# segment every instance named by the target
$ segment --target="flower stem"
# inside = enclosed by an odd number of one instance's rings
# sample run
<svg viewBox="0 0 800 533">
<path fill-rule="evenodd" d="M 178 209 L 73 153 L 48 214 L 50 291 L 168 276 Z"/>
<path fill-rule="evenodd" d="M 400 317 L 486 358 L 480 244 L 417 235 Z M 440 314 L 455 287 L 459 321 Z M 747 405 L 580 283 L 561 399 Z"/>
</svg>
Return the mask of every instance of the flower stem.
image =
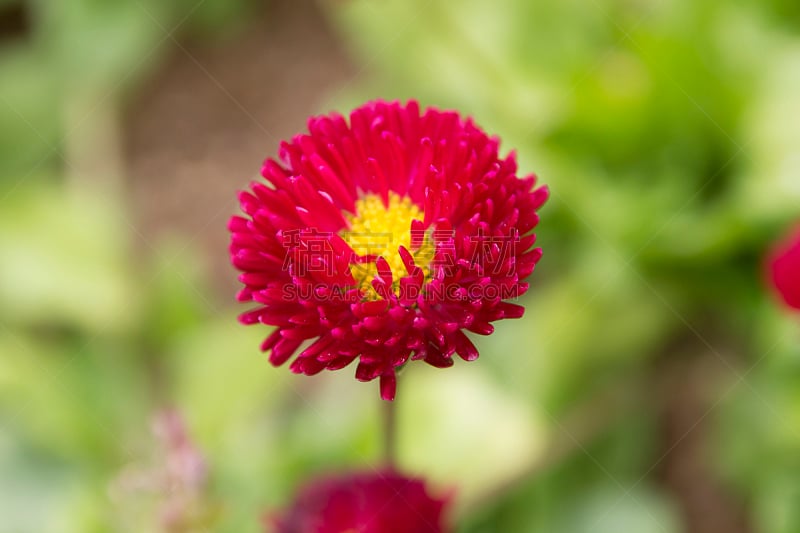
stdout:
<svg viewBox="0 0 800 533">
<path fill-rule="evenodd" d="M 384 460 L 386 467 L 392 470 L 396 470 L 397 442 L 397 421 L 395 401 L 382 401 L 383 417 L 384 449 Z"/>
</svg>

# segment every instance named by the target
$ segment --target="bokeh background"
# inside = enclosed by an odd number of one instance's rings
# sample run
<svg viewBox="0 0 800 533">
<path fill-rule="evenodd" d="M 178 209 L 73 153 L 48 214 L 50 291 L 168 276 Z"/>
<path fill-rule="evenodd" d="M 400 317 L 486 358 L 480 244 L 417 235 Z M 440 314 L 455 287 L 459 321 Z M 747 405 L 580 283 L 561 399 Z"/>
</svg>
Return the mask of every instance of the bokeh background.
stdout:
<svg viewBox="0 0 800 533">
<path fill-rule="evenodd" d="M 285 504 L 298 484 L 319 472 L 377 466 L 381 447 L 377 383 L 357 384 L 350 369 L 307 379 L 270 366 L 257 347 L 266 331 L 237 325 L 236 276 L 228 263 L 226 221 L 236 211 L 235 192 L 256 177 L 263 157 L 275 154 L 280 140 L 304 129 L 307 115 L 336 110 L 344 112 L 370 98 L 409 99 L 467 113 L 519 155 L 522 171 L 537 173 L 553 190 L 538 231 L 545 256 L 533 278 L 524 319 L 498 324 L 495 335 L 480 340 L 480 361 L 442 371 L 410 365 L 399 388 L 400 462 L 408 472 L 425 475 L 442 494 L 455 489 L 453 518 L 460 532 L 605 533 L 797 533 L 800 529 L 800 320 L 783 310 L 764 285 L 763 258 L 768 248 L 800 215 L 800 6 L 795 0 L 504 0 L 492 2 L 473 0 L 0 0 L 0 532 L 258 532 L 260 515 Z"/>
</svg>

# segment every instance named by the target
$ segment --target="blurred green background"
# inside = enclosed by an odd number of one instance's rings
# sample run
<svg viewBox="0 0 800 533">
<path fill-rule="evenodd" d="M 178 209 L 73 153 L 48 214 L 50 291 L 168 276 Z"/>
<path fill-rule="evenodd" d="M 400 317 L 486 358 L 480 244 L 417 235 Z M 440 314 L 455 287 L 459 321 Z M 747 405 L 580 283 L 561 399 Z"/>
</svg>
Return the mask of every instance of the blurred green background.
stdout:
<svg viewBox="0 0 800 533">
<path fill-rule="evenodd" d="M 228 264 L 225 220 L 236 211 L 235 192 L 256 176 L 263 158 L 275 154 L 279 140 L 302 130 L 309 114 L 352 108 L 371 98 L 418 98 L 423 104 L 459 109 L 518 152 L 523 172 L 536 172 L 553 191 L 538 231 L 545 256 L 533 279 L 524 319 L 498 324 L 496 334 L 480 341 L 480 361 L 439 371 L 412 364 L 399 383 L 400 462 L 409 471 L 427 476 L 439 491 L 457 490 L 453 515 L 461 532 L 604 533 L 797 533 L 800 529 L 800 324 L 764 289 L 764 251 L 800 214 L 800 4 L 793 0 L 500 0 L 302 0 L 0 0 L 0 533 L 212 531 L 259 532 L 259 516 L 286 503 L 297 484 L 320 471 L 377 466 L 381 448 L 377 384 L 356 384 L 350 369 L 307 379 L 270 366 L 257 347 L 265 331 L 236 324 L 235 274 Z M 152 426 L 164 410 L 180 414 L 191 442 L 166 438 Z"/>
</svg>

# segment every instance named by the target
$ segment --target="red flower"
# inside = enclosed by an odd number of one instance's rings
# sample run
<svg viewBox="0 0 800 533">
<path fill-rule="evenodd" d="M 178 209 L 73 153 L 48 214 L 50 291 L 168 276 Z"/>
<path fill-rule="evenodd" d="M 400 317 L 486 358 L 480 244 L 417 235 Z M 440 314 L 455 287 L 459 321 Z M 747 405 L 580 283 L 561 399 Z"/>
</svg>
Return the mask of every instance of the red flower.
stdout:
<svg viewBox="0 0 800 533">
<path fill-rule="evenodd" d="M 536 176 L 518 178 L 514 153 L 502 160 L 498 155 L 498 141 L 455 113 L 429 109 L 421 114 L 416 101 L 407 104 L 374 102 L 352 111 L 349 123 L 339 114 L 309 119 L 309 135 L 299 135 L 281 145 L 281 163 L 267 158 L 261 172 L 268 183 L 255 182 L 239 196 L 245 217 L 235 216 L 230 220 L 232 261 L 244 286 L 237 298 L 259 305 L 239 318 L 245 324 L 261 323 L 277 327 L 261 346 L 275 366 L 283 364 L 306 343 L 290 369 L 310 376 L 324 369 L 341 369 L 357 359 L 356 378 L 365 382 L 380 376 L 382 398 L 392 400 L 395 393 L 395 370 L 410 360 L 423 360 L 436 367 L 451 367 L 454 353 L 471 362 L 479 353 L 464 331 L 485 335 L 493 332 L 492 321 L 523 316 L 523 308 L 508 301 L 527 291 L 526 281 L 541 256 L 532 231 L 539 219 L 536 212 L 549 196 L 546 187 L 535 189 Z"/>
<path fill-rule="evenodd" d="M 441 499 L 434 499 L 427 492 L 423 480 L 409 479 L 392 472 L 370 474 L 364 473 L 319 480 L 303 488 L 289 508 L 283 513 L 269 520 L 276 533 L 443 533 L 449 530 L 444 527 L 443 511 L 448 501 Z"/>
<path fill-rule="evenodd" d="M 795 309 L 800 310 L 800 226 L 794 232 L 776 246 L 770 256 L 769 263 L 769 271 L 772 283 L 786 304 Z"/>
</svg>

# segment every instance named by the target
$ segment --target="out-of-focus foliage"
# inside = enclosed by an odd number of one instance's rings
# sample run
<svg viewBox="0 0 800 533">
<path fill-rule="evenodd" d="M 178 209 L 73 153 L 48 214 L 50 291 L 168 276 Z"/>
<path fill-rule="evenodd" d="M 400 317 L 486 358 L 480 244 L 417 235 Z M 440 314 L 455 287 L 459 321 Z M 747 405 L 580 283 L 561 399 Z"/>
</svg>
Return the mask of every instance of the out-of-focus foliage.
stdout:
<svg viewBox="0 0 800 533">
<path fill-rule="evenodd" d="M 800 214 L 800 11 L 791 0 L 626 1 L 357 0 L 325 3 L 330 19 L 370 79 L 338 96 L 341 111 L 370 97 L 407 98 L 464 111 L 518 152 L 523 171 L 535 170 L 554 192 L 539 229 L 545 257 L 532 282 L 525 319 L 499 324 L 496 334 L 480 341 L 481 360 L 446 371 L 411 369 L 401 377 L 399 462 L 444 490 L 453 487 L 464 532 L 682 532 L 679 502 L 654 473 L 667 451 L 660 417 L 671 396 L 693 393 L 675 385 L 663 395 L 662 369 L 676 361 L 713 361 L 718 375 L 707 383 L 708 408 L 690 420 L 713 428 L 704 462 L 727 485 L 758 533 L 792 533 L 800 530 L 800 327 L 771 301 L 762 286 L 760 259 L 769 242 Z M 186 244 L 142 243 L 121 197 L 96 174 L 94 188 L 75 180 L 85 144 L 95 142 L 120 103 L 157 64 L 172 31 L 209 38 L 235 29 L 255 5 L 248 1 L 70 0 L 25 2 L 30 30 L 0 43 L 0 427 L 0 531 L 48 533 L 154 530 L 159 519 L 160 488 L 126 486 L 126 472 L 156 469 L 163 459 L 150 429 L 152 415 L 168 405 L 179 409 L 210 470 L 204 499 L 210 531 L 258 532 L 258 514 L 285 501 L 302 478 L 322 470 L 376 465 L 379 453 L 379 410 L 372 387 L 355 385 L 347 373 L 307 378 L 272 369 L 255 351 L 265 331 L 237 326 L 234 309 L 211 298 L 199 259 Z"/>
<path fill-rule="evenodd" d="M 22 27 L 10 37 L 0 41 L 0 133 L 0 183 L 21 181 L 53 165 L 60 165 L 65 143 L 72 137 L 79 137 L 102 108 L 136 87 L 138 82 L 157 65 L 162 53 L 175 36 L 191 34 L 208 39 L 240 23 L 254 6 L 254 0 L 181 0 L 166 2 L 155 0 L 59 0 L 4 0 L 1 12 L 16 11 Z"/>
</svg>

